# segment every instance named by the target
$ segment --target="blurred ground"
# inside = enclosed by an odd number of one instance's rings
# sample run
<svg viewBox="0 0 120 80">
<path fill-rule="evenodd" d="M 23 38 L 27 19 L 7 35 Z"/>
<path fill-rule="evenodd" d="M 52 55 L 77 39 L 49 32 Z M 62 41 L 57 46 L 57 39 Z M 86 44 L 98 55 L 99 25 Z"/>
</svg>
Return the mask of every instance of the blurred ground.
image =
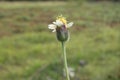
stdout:
<svg viewBox="0 0 120 80">
<path fill-rule="evenodd" d="M 120 44 L 120 8 L 119 10 L 120 5 L 119 3 L 105 2 L 87 2 L 83 3 L 69 2 L 32 2 L 0 2 L 0 80 L 64 80 L 62 76 L 62 62 L 60 57 L 61 55 L 61 47 L 60 43 L 56 39 L 55 34 L 48 30 L 47 25 L 54 21 L 57 15 L 62 14 L 67 17 L 68 21 L 74 21 L 74 27 L 70 28 L 71 37 L 70 41 L 67 43 L 67 47 L 68 65 L 75 69 L 75 77 L 71 80 L 120 80 Z M 85 64 L 84 66 L 80 63 L 82 60 Z"/>
</svg>

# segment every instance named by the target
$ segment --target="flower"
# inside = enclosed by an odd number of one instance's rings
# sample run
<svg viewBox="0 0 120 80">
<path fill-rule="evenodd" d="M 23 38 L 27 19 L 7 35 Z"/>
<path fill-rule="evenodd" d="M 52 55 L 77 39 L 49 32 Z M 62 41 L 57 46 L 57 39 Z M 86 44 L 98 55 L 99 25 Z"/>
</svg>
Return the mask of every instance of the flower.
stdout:
<svg viewBox="0 0 120 80">
<path fill-rule="evenodd" d="M 52 23 L 54 24 L 50 24 L 49 23 L 48 28 L 54 30 L 51 32 L 56 32 L 57 38 L 58 40 L 63 42 L 68 40 L 69 36 L 69 33 L 67 29 L 68 28 L 72 27 L 73 23 L 74 22 L 71 22 L 67 24 L 67 20 L 65 18 L 65 16 L 64 18 L 61 14 L 61 16 L 58 16 L 55 22 Z"/>
<path fill-rule="evenodd" d="M 58 27 L 62 27 L 65 26 L 65 28 L 69 28 L 72 27 L 73 23 L 74 22 L 71 22 L 67 24 L 67 20 L 65 18 L 65 16 L 64 18 L 61 14 L 61 16 L 58 16 L 55 22 L 52 23 L 54 24 L 50 24 L 49 23 L 48 28 L 54 30 L 51 32 L 56 32 L 56 28 Z"/>
</svg>

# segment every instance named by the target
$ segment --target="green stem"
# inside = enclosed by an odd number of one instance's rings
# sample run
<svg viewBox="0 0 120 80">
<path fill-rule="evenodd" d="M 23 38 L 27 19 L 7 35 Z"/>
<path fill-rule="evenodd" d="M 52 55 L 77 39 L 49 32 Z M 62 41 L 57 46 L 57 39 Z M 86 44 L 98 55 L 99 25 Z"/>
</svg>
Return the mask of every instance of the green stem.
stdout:
<svg viewBox="0 0 120 80">
<path fill-rule="evenodd" d="M 63 52 L 64 62 L 65 71 L 67 79 L 68 80 L 70 80 L 68 68 L 67 63 L 66 51 L 65 44 L 66 43 L 62 42 L 62 48 Z"/>
</svg>

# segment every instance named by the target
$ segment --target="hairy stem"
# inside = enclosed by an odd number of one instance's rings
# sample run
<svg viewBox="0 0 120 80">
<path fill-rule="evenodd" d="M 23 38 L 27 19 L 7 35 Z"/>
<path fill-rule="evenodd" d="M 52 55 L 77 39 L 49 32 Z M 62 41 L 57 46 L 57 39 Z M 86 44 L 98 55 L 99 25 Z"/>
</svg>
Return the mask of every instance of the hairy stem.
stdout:
<svg viewBox="0 0 120 80">
<path fill-rule="evenodd" d="M 64 60 L 64 66 L 67 79 L 68 80 L 70 80 L 68 68 L 67 63 L 66 51 L 65 42 L 62 42 L 62 47 Z"/>
</svg>

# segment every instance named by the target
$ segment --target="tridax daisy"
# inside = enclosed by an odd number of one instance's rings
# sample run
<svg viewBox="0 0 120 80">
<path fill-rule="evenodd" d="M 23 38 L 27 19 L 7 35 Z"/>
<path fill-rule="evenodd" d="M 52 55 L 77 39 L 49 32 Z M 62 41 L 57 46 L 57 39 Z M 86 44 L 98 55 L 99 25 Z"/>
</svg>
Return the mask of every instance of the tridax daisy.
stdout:
<svg viewBox="0 0 120 80">
<path fill-rule="evenodd" d="M 61 15 L 62 16 L 58 16 L 55 23 L 54 21 L 53 24 L 49 24 L 48 27 L 48 28 L 54 30 L 51 32 L 55 32 L 57 27 L 63 27 L 68 28 L 72 27 L 73 23 L 74 22 L 71 22 L 67 24 L 67 22 L 66 18 Z"/>
<path fill-rule="evenodd" d="M 61 43 L 62 44 L 62 48 L 64 61 L 64 66 L 67 80 L 70 80 L 69 74 L 70 76 L 67 65 L 67 61 L 66 52 L 65 43 L 69 38 L 69 33 L 67 29 L 68 28 L 72 26 L 73 24 L 73 22 L 67 23 L 67 20 L 61 15 L 62 16 L 58 16 L 55 22 L 52 23 L 54 24 L 50 24 L 49 23 L 48 28 L 54 30 L 51 32 L 56 32 L 57 38 Z"/>
<path fill-rule="evenodd" d="M 61 14 L 61 16 L 58 16 L 55 23 L 54 21 L 53 24 L 49 24 L 48 27 L 48 28 L 54 30 L 51 32 L 56 32 L 57 33 L 57 37 L 59 41 L 64 41 L 68 40 L 69 34 L 67 28 L 68 28 L 72 27 L 73 23 L 74 22 L 67 23 L 67 20 L 65 18 L 65 16 L 64 18 Z"/>
</svg>

